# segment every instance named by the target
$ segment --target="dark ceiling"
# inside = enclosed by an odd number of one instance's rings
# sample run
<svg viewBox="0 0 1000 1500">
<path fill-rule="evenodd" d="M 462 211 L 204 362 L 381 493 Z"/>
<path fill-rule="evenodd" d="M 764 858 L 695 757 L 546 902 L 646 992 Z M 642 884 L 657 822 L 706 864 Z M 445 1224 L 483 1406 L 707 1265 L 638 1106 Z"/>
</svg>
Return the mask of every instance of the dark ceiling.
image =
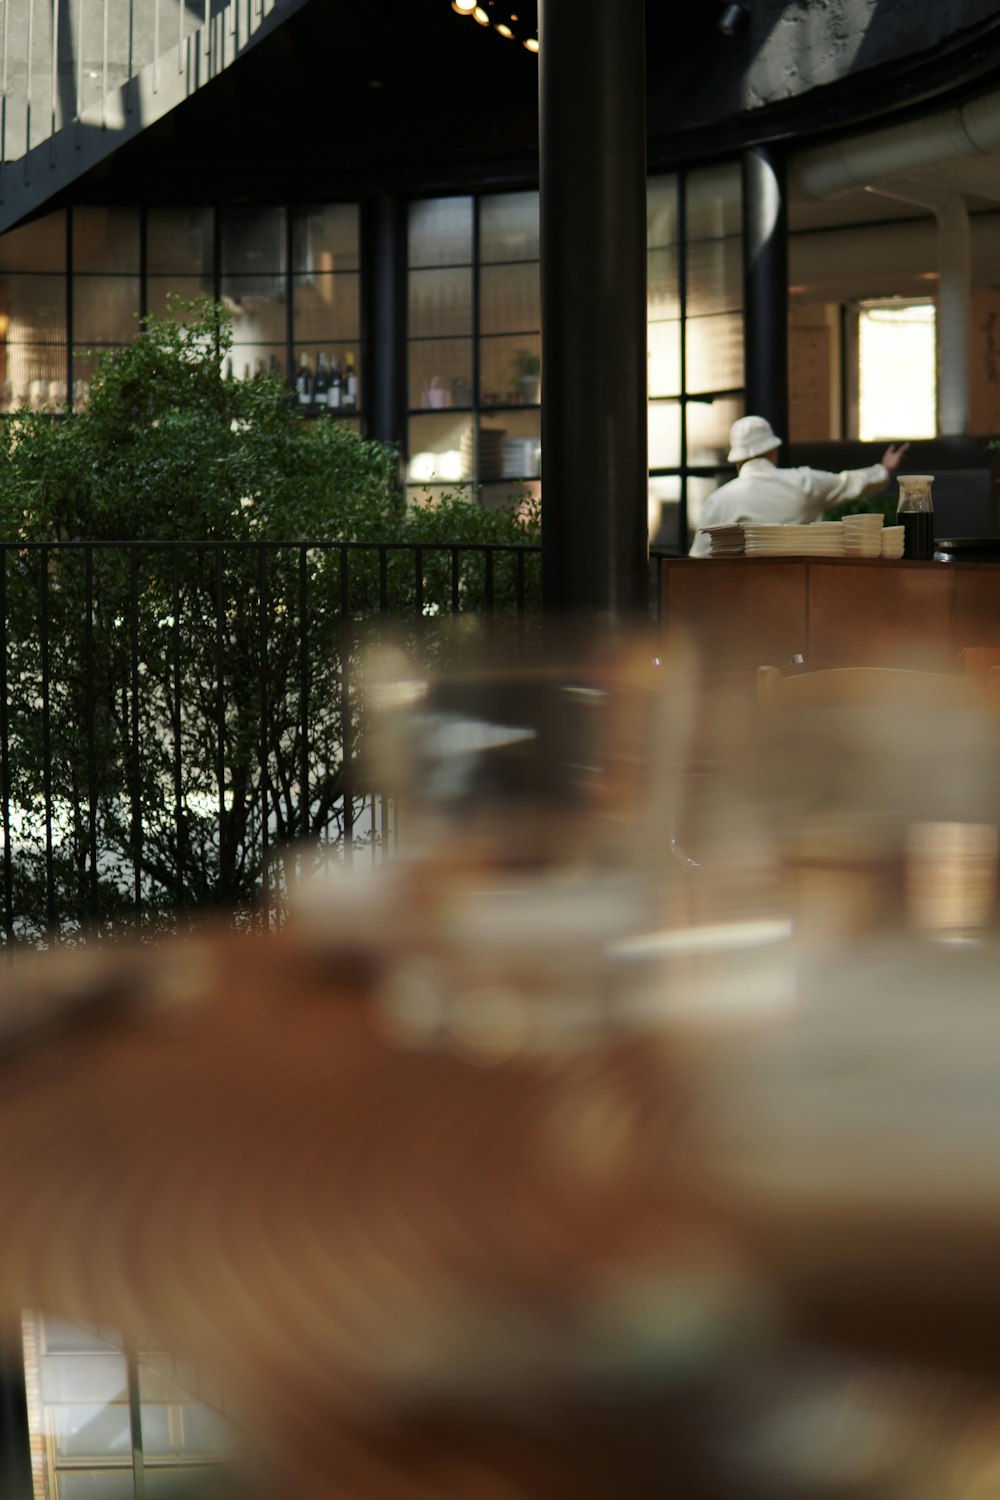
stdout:
<svg viewBox="0 0 1000 1500">
<path fill-rule="evenodd" d="M 68 196 L 152 201 L 313 200 L 360 196 L 375 188 L 414 192 L 443 191 L 537 180 L 538 58 L 532 52 L 451 9 L 450 0 L 311 0 L 214 82 L 79 182 Z M 909 58 L 899 85 L 892 60 L 833 87 L 750 114 L 741 113 L 742 77 L 753 61 L 752 27 L 772 26 L 788 0 L 754 0 L 753 22 L 727 38 L 719 29 L 724 0 L 646 0 L 647 110 L 650 169 L 740 149 L 748 140 L 830 130 L 930 96 L 949 84 L 947 51 L 936 47 L 921 71 Z M 994 30 L 977 66 L 997 57 Z M 969 73 L 967 61 L 954 63 L 958 80 Z"/>
</svg>

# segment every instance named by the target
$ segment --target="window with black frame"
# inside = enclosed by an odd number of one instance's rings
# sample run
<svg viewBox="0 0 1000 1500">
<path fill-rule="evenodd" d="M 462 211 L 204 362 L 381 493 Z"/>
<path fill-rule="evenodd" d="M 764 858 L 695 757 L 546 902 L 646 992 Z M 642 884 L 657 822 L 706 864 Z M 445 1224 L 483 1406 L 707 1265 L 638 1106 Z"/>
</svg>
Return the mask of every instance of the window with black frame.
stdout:
<svg viewBox="0 0 1000 1500">
<path fill-rule="evenodd" d="M 361 335 L 361 254 L 358 204 L 349 203 L 293 208 L 278 205 L 200 206 L 77 206 L 49 214 L 0 236 L 0 412 L 22 408 L 59 413 L 83 407 L 97 360 L 136 337 L 142 314 L 164 312 L 172 295 L 186 302 L 202 294 L 222 300 L 233 322 L 233 348 L 226 358 L 225 374 L 243 380 L 270 371 L 293 385 L 303 414 L 362 425 L 365 352 Z"/>
<path fill-rule="evenodd" d="M 465 486 L 491 505 L 521 487 L 541 492 L 541 321 L 537 191 L 421 200 L 411 205 L 408 241 L 408 379 L 407 482 L 414 499 Z M 734 163 L 652 178 L 648 185 L 648 411 L 650 540 L 659 550 L 685 552 L 703 500 L 731 473 L 726 463 L 729 426 L 744 411 L 741 200 L 739 164 Z"/>
<path fill-rule="evenodd" d="M 406 473 L 410 495 L 417 499 L 457 489 L 477 493 L 483 504 L 493 506 L 539 492 L 541 460 L 541 324 L 538 193 L 534 190 L 424 200 L 411 204 L 408 237 L 408 407 Z"/>
<path fill-rule="evenodd" d="M 677 554 L 687 552 L 704 501 L 733 471 L 726 465 L 729 427 L 744 411 L 743 289 L 740 172 L 738 162 L 649 179 L 647 200 L 648 224 L 649 525 L 651 543 L 656 549 Z"/>
</svg>

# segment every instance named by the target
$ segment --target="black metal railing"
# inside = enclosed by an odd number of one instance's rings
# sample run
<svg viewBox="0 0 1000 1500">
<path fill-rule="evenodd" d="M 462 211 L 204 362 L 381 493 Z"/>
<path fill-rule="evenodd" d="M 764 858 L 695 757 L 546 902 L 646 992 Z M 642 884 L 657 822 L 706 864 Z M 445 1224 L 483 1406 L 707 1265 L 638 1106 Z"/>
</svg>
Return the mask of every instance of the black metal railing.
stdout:
<svg viewBox="0 0 1000 1500">
<path fill-rule="evenodd" d="M 0 808 L 3 840 L 0 924 L 7 946 L 73 937 L 75 933 L 168 928 L 187 912 L 217 905 L 263 923 L 280 920 L 289 880 L 310 860 L 329 856 L 331 846 L 377 855 L 391 834 L 389 805 L 365 784 L 361 667 L 366 650 L 388 640 L 431 667 L 454 633 L 454 616 L 476 617 L 477 629 L 529 634 L 540 604 L 540 548 L 517 545 L 271 542 L 0 543 Z"/>
</svg>

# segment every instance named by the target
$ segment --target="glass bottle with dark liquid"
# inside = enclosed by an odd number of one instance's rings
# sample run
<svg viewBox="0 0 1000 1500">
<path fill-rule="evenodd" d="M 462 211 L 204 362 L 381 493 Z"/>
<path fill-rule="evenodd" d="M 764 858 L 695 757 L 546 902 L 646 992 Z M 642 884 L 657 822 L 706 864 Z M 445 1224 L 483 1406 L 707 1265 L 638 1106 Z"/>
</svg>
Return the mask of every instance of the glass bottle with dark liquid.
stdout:
<svg viewBox="0 0 1000 1500">
<path fill-rule="evenodd" d="M 908 560 L 932 560 L 934 553 L 934 516 L 932 495 L 933 475 L 905 475 L 898 478 L 899 493 L 896 520 L 904 529 L 904 558 Z"/>
</svg>

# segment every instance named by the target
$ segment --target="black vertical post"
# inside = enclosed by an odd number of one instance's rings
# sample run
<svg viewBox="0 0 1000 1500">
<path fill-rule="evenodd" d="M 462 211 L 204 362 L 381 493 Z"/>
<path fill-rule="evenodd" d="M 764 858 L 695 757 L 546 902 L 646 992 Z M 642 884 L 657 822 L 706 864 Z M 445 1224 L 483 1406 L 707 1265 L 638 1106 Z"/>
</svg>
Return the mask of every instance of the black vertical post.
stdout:
<svg viewBox="0 0 1000 1500">
<path fill-rule="evenodd" d="M 33 1492 L 23 1353 L 17 1322 L 11 1319 L 0 1331 L 0 1500 L 30 1500 Z"/>
<path fill-rule="evenodd" d="M 367 433 L 371 439 L 398 444 L 405 452 L 405 242 L 406 220 L 405 205 L 388 193 L 375 194 L 364 206 L 363 230 L 363 263 L 366 269 L 364 315 L 368 358 L 365 379 L 368 416 Z"/>
<path fill-rule="evenodd" d="M 543 372 L 542 429 L 543 469 L 543 599 L 547 611 L 599 612 L 621 617 L 645 615 L 648 600 L 646 352 L 646 165 L 644 0 L 540 0 L 540 140 Z"/>
<path fill-rule="evenodd" d="M 766 417 L 781 438 L 788 440 L 788 339 L 787 206 L 784 163 L 780 155 L 767 146 L 748 149 L 742 157 L 746 411 Z"/>
</svg>

